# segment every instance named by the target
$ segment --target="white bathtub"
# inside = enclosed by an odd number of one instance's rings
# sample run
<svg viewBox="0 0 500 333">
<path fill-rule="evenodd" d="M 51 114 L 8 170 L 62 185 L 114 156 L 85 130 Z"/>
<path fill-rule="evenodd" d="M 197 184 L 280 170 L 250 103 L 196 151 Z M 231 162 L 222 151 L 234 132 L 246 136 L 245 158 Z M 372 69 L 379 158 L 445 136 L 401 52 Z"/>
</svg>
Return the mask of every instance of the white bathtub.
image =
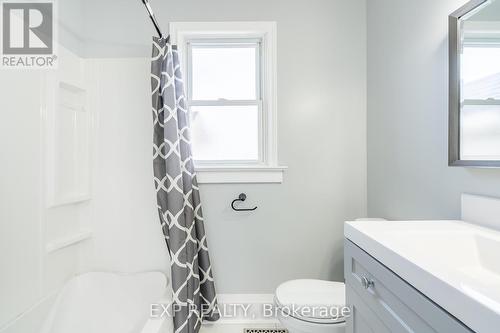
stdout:
<svg viewBox="0 0 500 333">
<path fill-rule="evenodd" d="M 77 276 L 69 281 L 59 293 L 40 331 L 42 333 L 173 333 L 171 318 L 155 319 L 150 319 L 150 307 L 152 303 L 166 303 L 169 299 L 168 283 L 164 274 L 159 272 L 152 272 L 133 274 L 121 274 L 113 273 L 93 272 Z"/>
</svg>

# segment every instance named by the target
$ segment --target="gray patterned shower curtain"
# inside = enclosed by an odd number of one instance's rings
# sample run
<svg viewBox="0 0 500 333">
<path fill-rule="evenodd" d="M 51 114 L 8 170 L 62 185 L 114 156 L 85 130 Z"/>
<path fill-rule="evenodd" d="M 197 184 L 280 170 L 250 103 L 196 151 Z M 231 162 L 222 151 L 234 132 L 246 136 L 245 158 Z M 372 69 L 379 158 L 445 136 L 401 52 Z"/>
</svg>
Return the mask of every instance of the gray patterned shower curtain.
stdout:
<svg viewBox="0 0 500 333">
<path fill-rule="evenodd" d="M 178 53 L 175 46 L 171 45 L 167 39 L 154 38 L 153 45 L 151 82 L 152 90 L 152 105 L 154 129 L 153 157 L 154 177 L 160 221 L 170 256 L 173 296 L 174 323 L 175 333 L 198 333 L 202 320 L 216 321 L 220 316 L 216 308 L 217 301 L 203 221 L 199 190 L 194 169 L 190 143 L 189 124 Z"/>
</svg>

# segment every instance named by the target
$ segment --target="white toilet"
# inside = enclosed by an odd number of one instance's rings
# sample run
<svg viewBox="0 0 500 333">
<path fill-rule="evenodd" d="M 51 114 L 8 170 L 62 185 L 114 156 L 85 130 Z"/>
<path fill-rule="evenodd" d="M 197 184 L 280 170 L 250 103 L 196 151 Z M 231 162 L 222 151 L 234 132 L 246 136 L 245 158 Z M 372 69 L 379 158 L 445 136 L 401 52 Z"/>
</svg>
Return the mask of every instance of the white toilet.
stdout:
<svg viewBox="0 0 500 333">
<path fill-rule="evenodd" d="M 277 308 L 278 318 L 284 328 L 285 328 L 291 333 L 345 333 L 345 315 L 349 314 L 345 307 L 345 283 L 319 280 L 303 279 L 305 280 L 294 280 L 288 281 L 280 285 L 276 290 L 274 300 Z"/>
</svg>

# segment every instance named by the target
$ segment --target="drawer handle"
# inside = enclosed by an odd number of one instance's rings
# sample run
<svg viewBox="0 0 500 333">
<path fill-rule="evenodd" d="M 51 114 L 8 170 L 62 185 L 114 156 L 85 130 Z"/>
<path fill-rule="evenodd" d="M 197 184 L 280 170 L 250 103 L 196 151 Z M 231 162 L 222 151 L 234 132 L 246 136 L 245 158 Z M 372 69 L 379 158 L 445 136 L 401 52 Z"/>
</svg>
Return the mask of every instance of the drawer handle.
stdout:
<svg viewBox="0 0 500 333">
<path fill-rule="evenodd" d="M 375 284 L 375 282 L 373 280 L 369 279 L 366 277 L 362 277 L 361 280 L 361 284 L 365 290 L 366 289 L 373 288 Z"/>
</svg>

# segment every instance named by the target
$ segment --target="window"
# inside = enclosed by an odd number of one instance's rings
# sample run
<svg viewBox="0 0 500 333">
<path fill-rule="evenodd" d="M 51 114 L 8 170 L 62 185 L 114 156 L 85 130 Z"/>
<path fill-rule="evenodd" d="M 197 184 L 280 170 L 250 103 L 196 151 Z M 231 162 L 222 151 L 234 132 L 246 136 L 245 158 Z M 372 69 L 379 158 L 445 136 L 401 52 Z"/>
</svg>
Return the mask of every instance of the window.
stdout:
<svg viewBox="0 0 500 333">
<path fill-rule="evenodd" d="M 281 182 L 284 168 L 277 165 L 276 132 L 276 49 L 275 24 L 271 22 L 223 22 L 199 23 L 188 22 L 184 23 L 172 23 L 170 29 L 172 40 L 179 48 L 185 79 L 185 86 L 190 116 L 193 155 L 200 182 L 220 183 Z"/>
<path fill-rule="evenodd" d="M 223 163 L 228 164 L 257 163 L 263 162 L 261 132 L 262 134 L 262 110 L 260 72 L 260 40 L 227 40 L 189 41 L 187 45 L 187 93 L 191 124 L 193 155 L 197 164 L 202 165 Z"/>
</svg>

